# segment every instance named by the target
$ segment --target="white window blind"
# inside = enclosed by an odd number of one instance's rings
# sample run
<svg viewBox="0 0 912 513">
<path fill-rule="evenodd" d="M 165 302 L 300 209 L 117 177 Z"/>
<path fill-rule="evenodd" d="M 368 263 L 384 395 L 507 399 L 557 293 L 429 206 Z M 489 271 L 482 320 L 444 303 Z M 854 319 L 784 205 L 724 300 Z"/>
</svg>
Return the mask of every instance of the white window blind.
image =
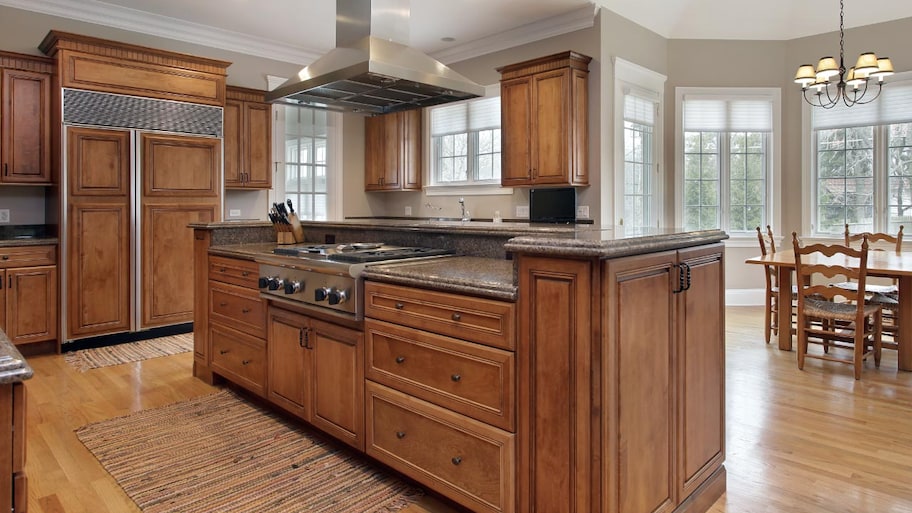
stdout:
<svg viewBox="0 0 912 513">
<path fill-rule="evenodd" d="M 813 130 L 894 124 L 912 122 L 912 77 L 909 79 L 885 84 L 879 98 L 870 103 L 846 107 L 842 102 L 830 109 L 812 108 L 812 126 Z"/>
<path fill-rule="evenodd" d="M 738 131 L 771 132 L 773 127 L 773 121 L 772 102 L 768 99 L 749 98 L 737 99 L 706 96 L 686 95 L 683 101 L 683 130 L 688 131 L 703 131 L 707 132 Z"/>
<path fill-rule="evenodd" d="M 644 125 L 654 126 L 655 122 L 655 102 L 640 97 L 633 94 L 626 94 L 624 98 L 624 120 Z"/>
<path fill-rule="evenodd" d="M 431 112 L 431 135 L 435 136 L 495 128 L 499 128 L 501 120 L 500 113 L 500 96 L 484 98 L 472 101 L 455 103 L 435 108 Z"/>
</svg>

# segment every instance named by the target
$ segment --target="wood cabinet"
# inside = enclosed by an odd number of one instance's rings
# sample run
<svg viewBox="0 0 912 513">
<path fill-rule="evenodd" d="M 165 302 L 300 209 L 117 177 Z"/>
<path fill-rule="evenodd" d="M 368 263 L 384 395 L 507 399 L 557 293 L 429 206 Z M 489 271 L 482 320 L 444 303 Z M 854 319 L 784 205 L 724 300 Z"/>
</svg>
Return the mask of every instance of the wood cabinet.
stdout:
<svg viewBox="0 0 912 513">
<path fill-rule="evenodd" d="M 0 504 L 16 513 L 26 512 L 28 503 L 27 490 L 27 479 L 25 471 L 26 438 L 26 404 L 25 385 L 21 383 L 9 383 L 0 385 L 0 443 Z"/>
<path fill-rule="evenodd" d="M 421 190 L 422 121 L 420 108 L 365 118 L 365 191 Z"/>
<path fill-rule="evenodd" d="M 588 64 L 592 58 L 573 52 L 557 54 L 499 68 L 501 75 L 501 123 L 503 162 L 501 180 L 503 186 L 560 185 L 588 186 Z"/>
<path fill-rule="evenodd" d="M 367 453 L 474 511 L 493 512 L 516 512 L 515 466 L 514 462 L 516 389 L 514 353 L 516 316 L 514 303 L 368 281 L 365 285 L 365 308 L 367 408 Z"/>
<path fill-rule="evenodd" d="M 0 276 L 3 280 L 0 290 L 0 304 L 4 309 L 0 317 L 0 326 L 15 345 L 56 340 L 58 329 L 58 307 L 56 250 L 55 246 L 22 246 L 16 247 L 0 248 Z"/>
<path fill-rule="evenodd" d="M 224 172 L 225 187 L 229 189 L 269 189 L 272 185 L 271 163 L 272 143 L 271 137 L 272 125 L 271 105 L 265 102 L 263 91 L 232 87 L 227 87 L 227 98 L 224 109 L 224 149 L 225 153 Z"/>
<path fill-rule="evenodd" d="M 529 321 L 521 324 L 517 350 L 519 394 L 518 473 L 520 511 L 544 511 L 637 513 L 703 511 L 724 491 L 724 415 L 723 246 L 712 244 L 605 260 L 519 255 L 520 316 Z"/>
<path fill-rule="evenodd" d="M 33 184 L 52 184 L 51 151 L 51 63 L 32 57 L 0 52 L 0 169 L 0 183 Z"/>
<path fill-rule="evenodd" d="M 319 429 L 360 450 L 364 450 L 364 403 L 363 336 L 362 332 L 270 306 L 268 323 L 269 357 L 268 399 L 312 424 Z"/>
</svg>

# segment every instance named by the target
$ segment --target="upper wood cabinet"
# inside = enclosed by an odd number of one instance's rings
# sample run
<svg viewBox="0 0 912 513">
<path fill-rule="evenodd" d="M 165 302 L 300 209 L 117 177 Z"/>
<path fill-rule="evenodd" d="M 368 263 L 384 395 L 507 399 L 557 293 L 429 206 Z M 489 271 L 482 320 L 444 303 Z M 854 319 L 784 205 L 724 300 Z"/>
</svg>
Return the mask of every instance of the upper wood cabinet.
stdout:
<svg viewBox="0 0 912 513">
<path fill-rule="evenodd" d="M 51 95 L 52 61 L 8 53 L 0 52 L 0 168 L 0 183 L 47 184 L 52 182 L 51 162 L 50 109 Z"/>
<path fill-rule="evenodd" d="M 421 109 L 404 111 L 365 118 L 365 191 L 421 190 Z"/>
<path fill-rule="evenodd" d="M 588 64 L 592 58 L 570 51 L 498 68 L 501 75 L 502 158 L 503 162 L 501 180 L 503 186 L 563 185 L 584 186 L 589 184 L 587 165 L 588 155 Z"/>
<path fill-rule="evenodd" d="M 231 189 L 269 189 L 272 185 L 271 162 L 271 130 L 272 124 L 271 105 L 265 102 L 263 91 L 232 87 L 228 87 L 224 114 L 224 137 L 225 159 L 224 165 L 225 187 Z"/>
</svg>

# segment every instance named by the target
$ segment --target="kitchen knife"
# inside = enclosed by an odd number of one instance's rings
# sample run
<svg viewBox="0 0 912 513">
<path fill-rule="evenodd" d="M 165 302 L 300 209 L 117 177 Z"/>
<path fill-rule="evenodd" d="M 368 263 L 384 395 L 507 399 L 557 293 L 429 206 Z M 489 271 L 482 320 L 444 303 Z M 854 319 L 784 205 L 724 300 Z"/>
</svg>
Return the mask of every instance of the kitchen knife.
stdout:
<svg viewBox="0 0 912 513">
<path fill-rule="evenodd" d="M 287 199 L 286 201 L 289 211 L 291 214 L 295 214 L 295 211 L 294 211 L 291 199 Z"/>
</svg>

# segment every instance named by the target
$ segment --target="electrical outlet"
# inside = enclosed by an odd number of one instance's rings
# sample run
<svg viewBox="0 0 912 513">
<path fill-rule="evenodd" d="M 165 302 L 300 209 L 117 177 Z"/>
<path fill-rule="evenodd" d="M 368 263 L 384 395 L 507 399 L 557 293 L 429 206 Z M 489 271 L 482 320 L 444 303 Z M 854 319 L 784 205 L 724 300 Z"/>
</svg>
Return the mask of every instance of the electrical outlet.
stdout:
<svg viewBox="0 0 912 513">
<path fill-rule="evenodd" d="M 516 206 L 515 210 L 515 214 L 517 218 L 528 218 L 529 216 L 529 206 L 525 205 L 527 206 Z"/>
<path fill-rule="evenodd" d="M 239 209 L 230 209 L 229 212 L 229 217 L 240 217 L 241 215 L 241 210 Z"/>
<path fill-rule="evenodd" d="M 10 221 L 10 210 L 8 209 L 0 209 L 0 223 L 9 223 Z"/>
<path fill-rule="evenodd" d="M 405 213 L 405 216 L 412 216 L 412 207 L 410 206 L 405 206 L 404 209 Z"/>
<path fill-rule="evenodd" d="M 577 206 L 576 213 L 576 217 L 579 219 L 589 219 L 589 205 L 581 205 Z"/>
</svg>

